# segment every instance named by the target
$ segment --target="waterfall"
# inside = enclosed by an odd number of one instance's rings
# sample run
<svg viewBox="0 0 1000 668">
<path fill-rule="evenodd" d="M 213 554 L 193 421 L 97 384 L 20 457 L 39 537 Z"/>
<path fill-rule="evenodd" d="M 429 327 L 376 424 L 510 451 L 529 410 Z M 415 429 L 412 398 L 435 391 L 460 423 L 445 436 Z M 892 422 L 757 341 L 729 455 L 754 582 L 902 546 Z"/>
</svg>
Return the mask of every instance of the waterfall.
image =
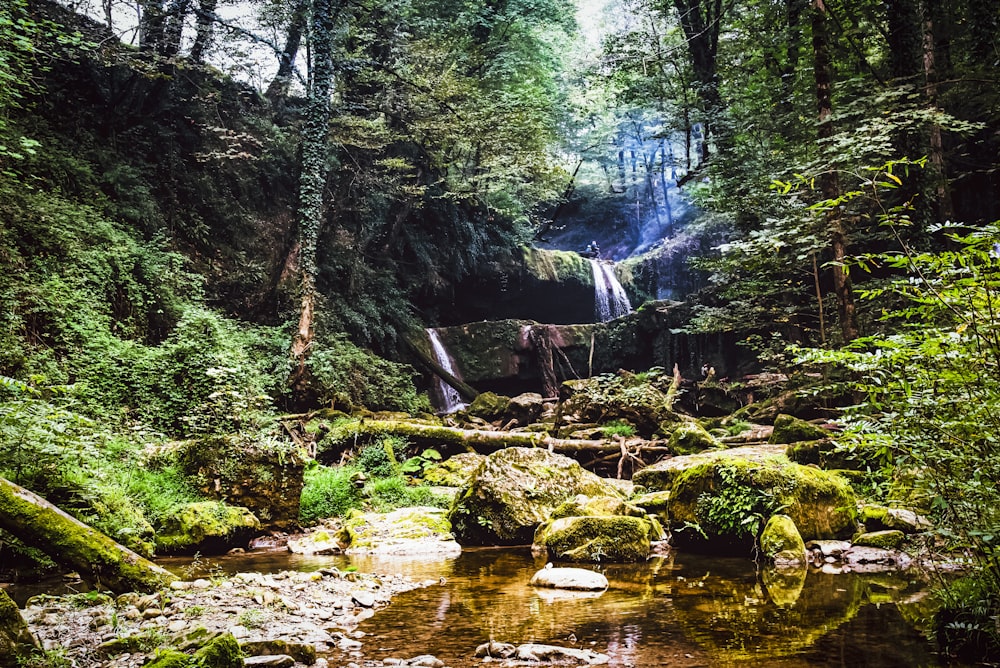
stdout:
<svg viewBox="0 0 1000 668">
<path fill-rule="evenodd" d="M 618 280 L 611 265 L 595 259 L 588 259 L 592 266 L 595 290 L 595 317 L 598 322 L 605 322 L 626 315 L 632 311 L 631 305 L 623 287 Z"/>
<path fill-rule="evenodd" d="M 438 391 L 443 401 L 442 409 L 444 413 L 452 413 L 466 407 L 459 392 L 439 377 L 435 376 Z M 447 372 L 458 378 L 459 374 L 455 370 L 452 359 L 441 341 L 436 330 L 428 327 L 427 331 L 437 363 Z"/>
</svg>

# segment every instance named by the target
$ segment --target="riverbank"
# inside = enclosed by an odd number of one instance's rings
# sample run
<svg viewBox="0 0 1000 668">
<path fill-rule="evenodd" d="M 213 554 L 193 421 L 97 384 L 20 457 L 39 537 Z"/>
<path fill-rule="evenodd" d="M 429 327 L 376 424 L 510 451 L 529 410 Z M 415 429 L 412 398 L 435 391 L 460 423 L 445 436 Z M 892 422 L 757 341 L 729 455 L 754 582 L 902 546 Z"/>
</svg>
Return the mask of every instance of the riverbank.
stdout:
<svg viewBox="0 0 1000 668">
<path fill-rule="evenodd" d="M 400 574 L 363 573 L 329 567 L 311 572 L 284 571 L 271 574 L 244 572 L 229 576 L 176 581 L 165 591 L 149 595 L 129 593 L 115 598 L 95 592 L 62 596 L 37 596 L 29 600 L 22 614 L 45 651 L 63 656 L 69 663 L 58 664 L 92 668 L 137 668 L 149 662 L 160 648 L 171 647 L 183 650 L 202 645 L 215 637 L 229 632 L 238 641 L 246 656 L 266 655 L 291 657 L 283 659 L 258 660 L 247 665 L 297 666 L 349 665 L 362 645 L 358 624 L 389 604 L 394 595 L 439 582 L 435 580 L 420 581 Z"/>
</svg>

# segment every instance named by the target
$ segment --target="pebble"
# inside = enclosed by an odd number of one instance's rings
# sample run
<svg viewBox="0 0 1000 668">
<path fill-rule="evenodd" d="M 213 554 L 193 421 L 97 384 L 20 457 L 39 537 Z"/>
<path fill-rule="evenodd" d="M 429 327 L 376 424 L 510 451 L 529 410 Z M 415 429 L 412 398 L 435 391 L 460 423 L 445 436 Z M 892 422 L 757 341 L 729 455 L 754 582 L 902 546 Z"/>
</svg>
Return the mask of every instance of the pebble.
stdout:
<svg viewBox="0 0 1000 668">
<path fill-rule="evenodd" d="M 262 667 L 269 668 L 288 668 L 295 665 L 295 659 L 287 655 L 281 654 L 279 655 L 256 656 L 244 658 L 243 662 L 245 667 L 254 667 L 258 668 Z"/>
</svg>

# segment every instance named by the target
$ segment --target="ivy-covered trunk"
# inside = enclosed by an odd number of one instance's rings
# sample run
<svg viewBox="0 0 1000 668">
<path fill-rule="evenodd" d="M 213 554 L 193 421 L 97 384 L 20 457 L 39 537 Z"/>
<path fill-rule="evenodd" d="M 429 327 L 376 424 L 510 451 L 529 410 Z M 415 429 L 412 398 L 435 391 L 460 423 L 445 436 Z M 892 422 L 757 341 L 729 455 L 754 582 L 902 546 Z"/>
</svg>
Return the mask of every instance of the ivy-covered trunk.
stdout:
<svg viewBox="0 0 1000 668">
<path fill-rule="evenodd" d="M 312 0 L 312 57 L 311 79 L 303 135 L 297 223 L 297 239 L 300 300 L 299 324 L 291 345 L 291 355 L 295 365 L 290 379 L 293 392 L 300 396 L 307 390 L 306 361 L 313 338 L 313 328 L 317 298 L 316 277 L 317 271 L 317 243 L 324 215 L 323 193 L 327 175 L 326 165 L 328 132 L 331 109 L 330 97 L 333 79 L 332 49 L 335 5 L 333 0 Z"/>
</svg>

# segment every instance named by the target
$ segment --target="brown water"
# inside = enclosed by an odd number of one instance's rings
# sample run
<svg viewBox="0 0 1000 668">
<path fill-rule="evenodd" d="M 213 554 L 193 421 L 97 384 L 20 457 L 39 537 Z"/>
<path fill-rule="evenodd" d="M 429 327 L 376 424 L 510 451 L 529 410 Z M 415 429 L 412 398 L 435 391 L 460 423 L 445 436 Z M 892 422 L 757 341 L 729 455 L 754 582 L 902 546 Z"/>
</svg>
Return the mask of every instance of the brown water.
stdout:
<svg viewBox="0 0 1000 668">
<path fill-rule="evenodd" d="M 656 558 L 641 564 L 604 564 L 592 567 L 608 576 L 610 589 L 598 594 L 535 589 L 526 585 L 533 573 L 544 565 L 524 548 L 484 549 L 467 549 L 458 558 L 437 560 L 361 557 L 305 557 L 278 550 L 209 558 L 193 569 L 189 559 L 161 559 L 162 565 L 184 575 L 255 570 L 266 572 L 288 569 L 308 571 L 331 565 L 387 574 L 401 573 L 421 580 L 445 578 L 443 584 L 403 593 L 358 628 L 366 633 L 362 655 L 331 657 L 331 666 L 367 660 L 433 654 L 452 668 L 484 665 L 473 657 L 476 646 L 491 639 L 511 643 L 539 642 L 590 649 L 610 655 L 610 666 L 645 668 L 659 666 L 773 666 L 784 668 L 813 666 L 882 667 L 945 665 L 913 624 L 930 614 L 924 585 L 907 575 L 824 574 L 813 569 L 783 577 L 758 572 L 751 560 L 680 554 Z"/>
</svg>

